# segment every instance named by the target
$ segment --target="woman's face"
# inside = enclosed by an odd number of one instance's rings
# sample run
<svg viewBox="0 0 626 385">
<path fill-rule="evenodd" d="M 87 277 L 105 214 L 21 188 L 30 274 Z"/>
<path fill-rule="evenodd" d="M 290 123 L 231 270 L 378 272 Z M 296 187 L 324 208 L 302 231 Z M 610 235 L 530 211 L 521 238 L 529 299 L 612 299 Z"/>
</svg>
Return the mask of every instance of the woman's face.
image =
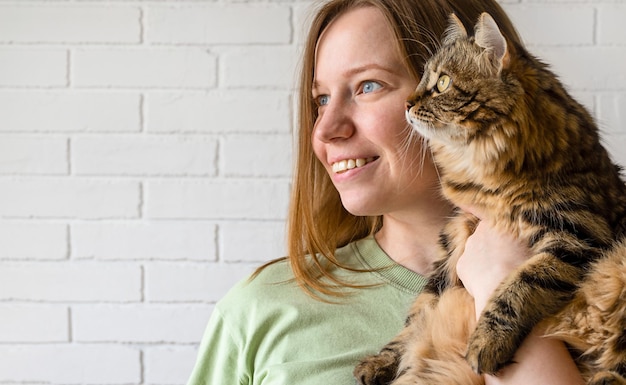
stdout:
<svg viewBox="0 0 626 385">
<path fill-rule="evenodd" d="M 404 66 L 397 50 L 394 35 L 380 11 L 372 7 L 364 7 L 349 11 L 334 20 L 322 34 L 318 42 L 313 89 L 313 95 L 319 106 L 318 117 L 315 123 L 312 138 L 314 152 L 326 169 L 339 193 L 344 207 L 354 215 L 381 215 L 416 208 L 435 193 L 438 183 L 435 169 L 415 133 L 410 141 L 411 131 L 405 119 L 405 101 L 418 84 Z"/>
</svg>

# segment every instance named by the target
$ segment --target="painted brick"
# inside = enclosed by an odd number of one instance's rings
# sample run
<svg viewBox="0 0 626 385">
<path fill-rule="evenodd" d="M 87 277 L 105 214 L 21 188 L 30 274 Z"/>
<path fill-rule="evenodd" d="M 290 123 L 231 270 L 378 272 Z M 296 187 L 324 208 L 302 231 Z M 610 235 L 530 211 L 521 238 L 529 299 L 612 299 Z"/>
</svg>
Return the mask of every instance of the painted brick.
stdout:
<svg viewBox="0 0 626 385">
<path fill-rule="evenodd" d="M 290 162 L 283 148 L 295 126 L 297 69 L 310 10 L 320 7 L 317 0 L 190 1 L 170 0 L 146 1 L 0 1 L 0 215 L 0 384 L 140 384 L 163 385 L 184 384 L 195 361 L 195 350 L 215 301 L 262 262 L 284 255 L 284 222 L 289 191 Z M 623 2 L 614 0 L 498 0 L 510 13 L 532 51 L 551 61 L 574 95 L 598 116 L 607 146 L 619 161 L 626 166 L 624 46 Z M 69 142 L 63 177 L 58 174 L 58 143 Z M 182 161 L 210 158 L 210 171 Z M 193 149 L 212 143 L 216 145 L 197 158 Z M 33 150 L 48 140 L 51 149 Z M 7 162 L 18 157 L 23 163 Z"/>
<path fill-rule="evenodd" d="M 0 48 L 0 86 L 37 87 L 63 87 L 67 85 L 67 51 L 61 49 L 39 48 L 17 48 L 13 49 L 5 48 Z"/>
<path fill-rule="evenodd" d="M 626 92 L 621 93 L 603 93 L 599 95 L 598 102 L 598 123 L 604 132 L 619 133 L 626 134 Z"/>
<path fill-rule="evenodd" d="M 139 9 L 134 7 L 119 7 L 92 5 L 93 6 L 62 5 L 10 5 L 0 6 L 0 42 L 19 43 L 53 43 L 57 42 L 74 43 L 138 43 L 140 39 L 140 16 Z"/>
<path fill-rule="evenodd" d="M 136 301 L 141 300 L 141 271 L 139 267 L 134 265 L 106 264 L 88 262 L 84 263 L 72 262 L 37 262 L 23 263 L 1 262 L 0 267 L 0 300 L 53 301 Z"/>
<path fill-rule="evenodd" d="M 126 305 L 122 306 L 98 305 L 77 305 L 72 308 L 73 337 L 75 341 L 84 342 L 125 342 L 148 343 L 161 343 L 165 342 L 192 343 L 197 341 L 205 328 L 210 312 L 210 307 L 205 305 L 160 305 L 156 306 L 148 305 Z"/>
<path fill-rule="evenodd" d="M 146 299 L 151 302 L 183 302 L 190 301 L 215 302 L 225 295 L 228 290 L 237 282 L 249 276 L 256 266 L 240 264 L 220 264 L 216 263 L 202 264 L 190 264 L 150 263 L 145 266 Z"/>
<path fill-rule="evenodd" d="M 68 341 L 69 337 L 68 318 L 68 309 L 64 306 L 30 305 L 17 305 L 13 304 L 9 305 L 4 304 L 0 306 L 0 342 L 61 342 Z"/>
<path fill-rule="evenodd" d="M 186 383 L 193 368 L 197 354 L 197 349 L 194 347 L 178 346 L 166 346 L 162 347 L 149 347 L 145 349 L 144 355 L 145 377 L 145 382 L 149 384 L 165 385 L 174 384 L 182 384 Z"/>
<path fill-rule="evenodd" d="M 292 9 L 294 24 L 294 41 L 301 43 L 305 41 L 307 32 L 311 23 L 316 8 L 319 7 L 319 3 L 314 1 L 299 1 L 293 4 Z"/>
<path fill-rule="evenodd" d="M 140 94 L 108 92 L 47 91 L 30 90 L 28 91 L 0 91 L 0 103 L 3 107 L 0 111 L 0 132 L 128 132 L 140 130 Z"/>
<path fill-rule="evenodd" d="M 147 23 L 146 36 L 147 42 L 178 44 L 176 43 L 193 44 L 243 44 L 268 43 L 289 43 L 291 37 L 290 18 L 289 8 L 284 6 L 272 6 L 257 4 L 228 4 L 226 5 L 191 5 L 173 7 L 155 6 L 147 8 L 146 17 Z"/>
<path fill-rule="evenodd" d="M 618 4 L 606 4 L 598 7 L 598 43 L 609 45 L 614 44 L 624 46 L 626 43 L 625 39 L 626 33 L 626 23 L 623 21 L 626 14 L 626 5 L 622 2 Z"/>
<path fill-rule="evenodd" d="M 235 136 L 227 136 L 222 140 L 221 153 L 222 158 L 220 174 L 228 176 L 250 176 L 273 177 L 287 177 L 291 175 L 292 167 L 292 139 L 291 135 L 250 135 L 246 136 L 240 135 Z"/>
<path fill-rule="evenodd" d="M 592 45 L 594 40 L 594 7 L 590 4 L 581 4 L 574 7 L 567 7 L 544 4 L 506 4 L 505 9 L 527 45 Z M 541 28 L 536 27 L 541 24 Z"/>
<path fill-rule="evenodd" d="M 146 135 L 121 136 L 91 136 L 77 137 L 72 140 L 73 170 L 76 175 L 141 175 L 164 176 L 214 176 L 216 168 L 215 162 L 217 147 L 217 140 L 198 137 L 150 136 Z"/>
<path fill-rule="evenodd" d="M 130 87 L 153 88 L 189 88 L 194 89 L 211 88 L 215 86 L 216 78 L 216 60 L 214 56 L 203 49 L 195 48 L 175 48 L 169 49 L 157 48 L 145 49 L 141 48 L 131 49 L 96 48 L 76 50 L 73 54 L 72 69 L 72 84 L 79 87 L 112 87 L 125 88 Z"/>
<path fill-rule="evenodd" d="M 591 113 L 594 118 L 597 117 L 597 110 L 596 93 L 592 91 L 585 91 L 577 89 L 569 89 L 568 91 L 573 98 L 579 102 L 585 108 Z"/>
<path fill-rule="evenodd" d="M 20 218 L 29 217 L 54 218 L 83 218 L 87 219 L 108 218 L 134 218 L 138 216 L 139 204 L 139 183 L 125 181 L 115 182 L 92 180 L 66 179 L 42 179 L 30 179 L 8 180 L 0 180 L 0 216 Z"/>
<path fill-rule="evenodd" d="M 221 54 L 220 66 L 221 70 L 220 77 L 221 85 L 228 88 L 255 87 L 264 87 L 282 89 L 293 89 L 297 78 L 295 69 L 298 61 L 296 48 L 281 46 L 252 46 L 244 48 L 230 50 Z"/>
<path fill-rule="evenodd" d="M 622 69 L 626 61 L 626 50 L 618 47 L 536 47 L 532 50 L 546 62 L 552 65 L 552 69 L 563 81 L 568 86 L 579 89 L 596 90 L 617 90 L 626 88 L 626 72 Z"/>
<path fill-rule="evenodd" d="M 63 224 L 55 224 L 26 222 L 22 223 L 18 222 L 0 222 L 0 259 L 19 260 L 24 259 L 44 260 L 48 259 L 55 260 L 68 258 L 68 237 L 67 226 Z"/>
<path fill-rule="evenodd" d="M 74 258 L 130 259 L 215 260 L 216 247 L 215 240 L 215 225 L 201 222 L 177 222 L 162 221 L 158 222 L 148 222 L 130 223 L 126 222 L 112 223 L 81 223 L 73 224 L 71 229 L 72 241 L 72 253 Z"/>
<path fill-rule="evenodd" d="M 286 214 L 286 204 L 289 192 L 288 183 L 273 180 L 263 181 L 237 181 L 226 180 L 217 182 L 197 181 L 148 181 L 145 186 L 145 215 L 149 218 L 188 219 L 219 219 L 223 218 L 236 219 L 284 219 Z"/>
<path fill-rule="evenodd" d="M 258 263 L 285 256 L 286 252 L 285 234 L 286 228 L 285 222 L 265 221 L 252 222 L 250 221 L 238 221 L 236 222 L 222 222 L 219 227 L 220 260 L 228 262 L 253 262 Z"/>
<path fill-rule="evenodd" d="M 68 144 L 67 138 L 37 136 L 39 137 L 28 136 L 0 135 L 0 174 L 45 175 L 59 175 L 68 174 L 69 170 L 68 159 Z"/>
<path fill-rule="evenodd" d="M 59 384 L 128 384 L 141 382 L 140 350 L 127 346 L 71 344 L 53 344 L 51 345 L 28 345 L 6 346 L 0 345 L 0 381 L 17 383 L 26 382 L 39 382 Z"/>
<path fill-rule="evenodd" d="M 174 93 L 152 92 L 147 94 L 146 99 L 147 131 L 163 133 L 172 132 L 219 133 L 226 132 L 233 133 L 237 132 L 246 133 L 268 133 L 272 132 L 285 133 L 290 132 L 290 100 L 288 92 L 264 90 L 218 90 L 205 93 Z"/>
<path fill-rule="evenodd" d="M 626 168 L 626 152 L 623 150 L 626 149 L 626 134 L 622 133 L 609 133 L 604 137 L 603 143 L 607 148 L 615 161 L 623 167 Z"/>
</svg>

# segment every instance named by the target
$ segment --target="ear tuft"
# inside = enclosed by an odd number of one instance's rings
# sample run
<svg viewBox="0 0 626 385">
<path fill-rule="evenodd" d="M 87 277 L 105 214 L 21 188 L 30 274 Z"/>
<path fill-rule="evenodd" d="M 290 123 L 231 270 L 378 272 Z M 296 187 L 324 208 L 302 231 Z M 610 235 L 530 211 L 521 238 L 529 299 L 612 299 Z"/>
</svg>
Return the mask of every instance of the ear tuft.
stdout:
<svg viewBox="0 0 626 385">
<path fill-rule="evenodd" d="M 500 69 L 508 63 L 508 53 L 507 42 L 505 38 L 502 34 L 498 26 L 492 16 L 487 13 L 482 13 L 475 28 L 475 41 L 477 45 L 483 48 L 491 55 L 494 62 Z"/>
<path fill-rule="evenodd" d="M 449 17 L 449 25 L 444 33 L 442 41 L 444 46 L 445 45 L 449 44 L 459 39 L 463 38 L 467 38 L 467 32 L 463 24 L 459 18 L 453 13 Z"/>
</svg>

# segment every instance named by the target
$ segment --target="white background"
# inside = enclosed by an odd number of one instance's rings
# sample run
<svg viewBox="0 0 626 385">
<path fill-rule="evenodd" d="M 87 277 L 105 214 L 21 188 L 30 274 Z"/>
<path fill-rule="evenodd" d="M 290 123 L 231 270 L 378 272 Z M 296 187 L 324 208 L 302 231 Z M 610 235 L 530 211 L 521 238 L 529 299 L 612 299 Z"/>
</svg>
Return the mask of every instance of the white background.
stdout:
<svg viewBox="0 0 626 385">
<path fill-rule="evenodd" d="M 294 85 L 299 52 L 298 45 L 311 1 L 214 1 L 0 1 L 0 383 L 103 384 L 184 384 L 195 359 L 195 350 L 213 306 L 226 290 L 260 263 L 283 255 L 283 234 L 291 171 Z M 573 92 L 598 119 L 616 159 L 626 166 L 626 6 L 623 1 L 545 1 L 503 2 L 532 51 L 549 62 Z"/>
</svg>

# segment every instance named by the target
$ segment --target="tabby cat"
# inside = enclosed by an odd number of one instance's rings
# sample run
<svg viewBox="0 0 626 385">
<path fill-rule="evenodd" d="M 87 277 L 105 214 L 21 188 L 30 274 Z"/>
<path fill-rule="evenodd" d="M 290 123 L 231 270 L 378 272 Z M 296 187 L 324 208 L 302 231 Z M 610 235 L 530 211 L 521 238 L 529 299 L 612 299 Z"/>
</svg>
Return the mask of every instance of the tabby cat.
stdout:
<svg viewBox="0 0 626 385">
<path fill-rule="evenodd" d="M 459 209 L 441 234 L 442 256 L 436 264 L 428 286 L 412 306 L 405 329 L 376 355 L 366 358 L 356 368 L 354 374 L 360 384 L 482 384 L 482 373 L 495 373 L 510 363 L 521 342 L 539 322 L 545 322 L 550 334 L 566 341 L 583 375 L 590 384 L 626 384 L 626 225 L 626 186 L 620 175 L 621 169 L 613 163 L 600 141 L 597 127 L 588 112 L 568 94 L 552 72 L 522 47 L 508 42 L 490 15 L 483 13 L 476 25 L 473 36 L 469 36 L 460 21 L 453 14 L 441 48 L 426 64 L 422 80 L 408 102 L 407 118 L 417 132 L 427 140 L 440 173 L 443 195 L 458 207 L 479 207 L 498 227 L 529 240 L 530 257 L 500 285 L 476 322 L 473 301 L 456 275 L 456 264 L 467 238 L 474 230 L 477 219 Z"/>
</svg>

